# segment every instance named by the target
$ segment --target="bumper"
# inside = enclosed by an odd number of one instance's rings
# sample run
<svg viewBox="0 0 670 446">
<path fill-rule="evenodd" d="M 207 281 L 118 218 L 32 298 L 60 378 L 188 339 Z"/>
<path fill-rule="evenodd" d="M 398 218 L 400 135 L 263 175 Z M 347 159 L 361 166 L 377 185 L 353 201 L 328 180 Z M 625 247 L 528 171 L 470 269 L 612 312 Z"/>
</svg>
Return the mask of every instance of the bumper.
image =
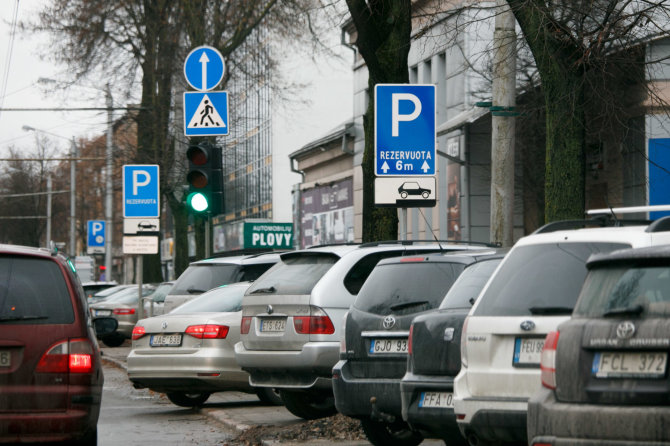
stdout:
<svg viewBox="0 0 670 446">
<path fill-rule="evenodd" d="M 224 356 L 220 355 L 221 351 L 216 349 L 218 356 L 208 349 L 198 349 L 189 354 L 167 354 L 156 350 L 141 351 L 131 350 L 127 360 L 127 369 L 129 380 L 137 386 L 144 387 L 163 392 L 173 391 L 192 390 L 196 387 L 200 391 L 241 390 L 250 391 L 249 375 L 238 367 L 231 352 Z"/>
<path fill-rule="evenodd" d="M 99 407 L 95 410 L 70 410 L 62 412 L 19 414 L 4 413 L 0 415 L 0 443 L 10 443 L 56 441 L 71 441 L 79 439 L 95 428 L 99 413 Z"/>
<path fill-rule="evenodd" d="M 330 380 L 332 368 L 336 363 L 339 357 L 339 342 L 307 342 L 300 351 L 247 350 L 241 341 L 235 345 L 235 355 L 237 362 L 242 369 L 248 372 L 250 376 L 249 381 L 253 386 L 264 387 L 289 388 L 331 388 Z"/>
<path fill-rule="evenodd" d="M 471 398 L 455 399 L 455 413 L 464 417 L 458 421 L 458 426 L 462 435 L 466 438 L 473 435 L 487 441 L 502 441 L 519 442 L 526 441 L 527 437 L 526 421 L 527 415 L 527 400 L 516 398 Z"/>
<path fill-rule="evenodd" d="M 562 445 L 649 445 L 670 444 L 670 406 L 622 406 L 564 403 L 557 402 L 553 391 L 543 388 L 530 399 L 528 407 L 528 438 L 536 442 L 543 442 L 557 446 Z"/>
<path fill-rule="evenodd" d="M 400 390 L 402 409 L 402 417 L 413 429 L 427 432 L 441 438 L 448 438 L 454 435 L 460 436 L 453 407 L 449 408 L 439 407 L 418 407 L 423 392 L 444 392 L 453 393 L 453 377 L 437 376 L 424 376 L 407 373 L 400 383 Z"/>
<path fill-rule="evenodd" d="M 118 321 L 119 323 L 117 330 L 117 333 L 119 333 L 123 335 L 126 339 L 131 339 L 133 329 L 135 325 L 135 323 L 134 322 L 130 322 Z"/>
<path fill-rule="evenodd" d="M 332 385 L 335 398 L 335 404 L 338 412 L 351 417 L 371 417 L 372 411 L 371 397 L 376 397 L 376 407 L 377 411 L 401 418 L 400 379 L 375 378 L 354 378 L 348 369 L 348 364 L 346 360 L 340 360 L 332 370 L 333 380 Z"/>
</svg>

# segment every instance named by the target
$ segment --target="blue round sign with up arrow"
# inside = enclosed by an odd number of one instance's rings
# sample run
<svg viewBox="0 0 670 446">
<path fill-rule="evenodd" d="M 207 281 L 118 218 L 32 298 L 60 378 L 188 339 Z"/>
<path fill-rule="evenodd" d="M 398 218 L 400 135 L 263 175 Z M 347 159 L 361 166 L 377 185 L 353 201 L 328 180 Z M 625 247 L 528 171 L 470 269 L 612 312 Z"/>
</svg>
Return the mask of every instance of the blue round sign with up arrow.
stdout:
<svg viewBox="0 0 670 446">
<path fill-rule="evenodd" d="M 189 85 L 195 89 L 201 91 L 207 91 L 213 89 L 219 84 L 223 77 L 225 68 L 223 56 L 217 49 L 209 46 L 201 46 L 192 50 L 187 57 L 184 64 L 184 71 L 185 77 Z"/>
</svg>

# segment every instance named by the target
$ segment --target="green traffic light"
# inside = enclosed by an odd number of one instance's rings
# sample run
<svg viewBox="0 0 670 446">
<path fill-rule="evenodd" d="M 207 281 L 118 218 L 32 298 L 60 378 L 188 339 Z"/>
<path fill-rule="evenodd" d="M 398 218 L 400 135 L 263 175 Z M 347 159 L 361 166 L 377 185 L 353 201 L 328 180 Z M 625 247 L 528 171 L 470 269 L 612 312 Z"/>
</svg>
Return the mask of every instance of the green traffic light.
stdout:
<svg viewBox="0 0 670 446">
<path fill-rule="evenodd" d="M 198 192 L 195 192 L 188 195 L 187 199 L 187 203 L 194 211 L 199 212 L 203 212 L 207 210 L 209 206 L 208 200 L 206 196 L 202 193 Z"/>
</svg>

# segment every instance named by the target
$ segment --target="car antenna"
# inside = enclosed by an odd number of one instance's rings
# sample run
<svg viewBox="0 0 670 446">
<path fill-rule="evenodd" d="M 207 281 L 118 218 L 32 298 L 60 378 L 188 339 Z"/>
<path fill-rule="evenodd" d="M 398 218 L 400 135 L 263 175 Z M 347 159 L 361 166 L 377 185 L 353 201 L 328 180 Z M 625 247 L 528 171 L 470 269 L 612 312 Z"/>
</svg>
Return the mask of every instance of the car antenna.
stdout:
<svg viewBox="0 0 670 446">
<path fill-rule="evenodd" d="M 604 198 L 605 200 L 606 206 L 610 209 L 611 213 L 611 218 L 615 221 L 617 226 L 620 225 L 617 223 L 619 223 L 613 208 L 612 207 L 609 202 L 607 195 L 606 194 Z"/>
<path fill-rule="evenodd" d="M 425 216 L 422 208 L 418 208 L 426 224 L 426 227 L 431 230 L 430 231 L 434 239 L 437 243 L 440 248 L 441 251 L 444 251 L 444 249 L 441 245 L 440 241 L 439 240 L 436 236 L 430 224 L 427 220 Z"/>
</svg>

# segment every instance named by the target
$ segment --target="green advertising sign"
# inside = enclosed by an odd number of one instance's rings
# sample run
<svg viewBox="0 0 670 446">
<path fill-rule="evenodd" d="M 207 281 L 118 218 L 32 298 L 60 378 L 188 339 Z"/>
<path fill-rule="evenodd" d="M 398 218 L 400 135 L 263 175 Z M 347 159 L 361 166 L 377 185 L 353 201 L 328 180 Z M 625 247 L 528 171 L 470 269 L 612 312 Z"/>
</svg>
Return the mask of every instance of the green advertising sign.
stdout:
<svg viewBox="0 0 670 446">
<path fill-rule="evenodd" d="M 260 223 L 244 222 L 244 249 L 260 248 L 265 249 L 291 249 L 293 246 L 293 223 Z"/>
</svg>

